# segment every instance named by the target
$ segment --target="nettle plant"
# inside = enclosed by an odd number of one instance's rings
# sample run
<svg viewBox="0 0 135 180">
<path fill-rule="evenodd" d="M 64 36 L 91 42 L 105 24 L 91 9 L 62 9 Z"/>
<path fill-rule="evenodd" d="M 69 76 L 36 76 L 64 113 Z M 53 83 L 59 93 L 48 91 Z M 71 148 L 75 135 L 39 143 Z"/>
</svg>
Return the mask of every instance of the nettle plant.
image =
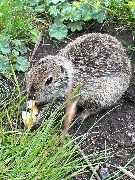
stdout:
<svg viewBox="0 0 135 180">
<path fill-rule="evenodd" d="M 1 35 L 0 38 L 0 71 L 2 74 L 6 74 L 6 73 L 11 71 L 11 63 L 14 70 L 16 70 L 24 72 L 28 69 L 28 61 L 24 56 L 24 55 L 27 51 L 27 49 L 24 42 L 20 40 L 17 39 L 13 40 L 8 36 Z"/>
</svg>

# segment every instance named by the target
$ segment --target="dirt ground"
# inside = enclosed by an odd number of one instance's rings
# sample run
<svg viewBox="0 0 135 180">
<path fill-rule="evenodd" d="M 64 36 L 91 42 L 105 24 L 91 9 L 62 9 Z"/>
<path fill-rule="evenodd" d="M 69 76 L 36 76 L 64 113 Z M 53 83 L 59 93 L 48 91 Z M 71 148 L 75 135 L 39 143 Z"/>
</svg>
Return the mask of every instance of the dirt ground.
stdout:
<svg viewBox="0 0 135 180">
<path fill-rule="evenodd" d="M 130 86 L 126 93 L 123 96 L 119 102 L 108 110 L 101 112 L 90 117 L 82 123 L 75 124 L 70 131 L 71 134 L 74 134 L 78 130 L 76 135 L 80 135 L 86 133 L 90 127 L 94 124 L 95 120 L 100 120 L 94 127 L 89 134 L 86 139 L 81 146 L 82 149 L 85 149 L 84 152 L 86 156 L 94 152 L 99 151 L 106 149 L 110 149 L 111 154 L 114 157 L 109 158 L 103 166 L 108 168 L 108 172 L 111 173 L 117 170 L 116 166 L 124 166 L 129 160 L 134 159 L 128 166 L 127 170 L 134 170 L 131 172 L 135 174 L 135 50 L 130 52 L 129 57 L 130 57 L 132 64 L 133 73 Z M 111 31 L 109 25 L 95 25 L 91 27 L 87 26 L 86 25 L 85 30 L 71 34 L 67 39 L 62 42 L 55 41 L 43 39 L 44 43 L 39 47 L 34 57 L 34 61 L 38 60 L 43 57 L 49 54 L 54 55 L 69 42 L 79 36 L 86 33 L 91 32 L 98 32 L 107 33 L 112 35 L 116 37 L 125 44 L 127 49 L 131 45 L 135 45 L 131 31 L 120 27 L 115 28 Z M 76 180 L 86 180 L 90 178 L 89 172 L 84 174 L 76 177 Z M 130 179 L 129 177 L 125 176 L 121 179 Z M 32 47 L 29 48 L 30 52 L 32 52 Z M 111 179 L 116 179 L 115 177 Z M 122 178 L 117 178 L 120 179 Z"/>
<path fill-rule="evenodd" d="M 117 170 L 116 166 L 124 166 L 129 160 L 134 159 L 128 166 L 127 170 L 132 171 L 135 175 L 135 55 L 135 51 L 130 51 L 129 57 L 130 57 L 132 64 L 133 73 L 130 86 L 126 93 L 116 105 L 105 112 L 100 113 L 90 117 L 82 123 L 75 124 L 69 132 L 73 135 L 78 129 L 78 133 L 75 135 L 80 135 L 86 133 L 90 127 L 94 124 L 95 120 L 101 120 L 94 127 L 91 131 L 86 139 L 81 146 L 82 149 L 85 149 L 84 152 L 86 156 L 94 152 L 106 149 L 110 149 L 111 154 L 114 157 L 109 158 L 103 166 L 108 168 L 108 172 L 111 173 Z M 40 46 L 34 58 L 37 60 L 44 56 L 49 54 L 54 55 L 69 42 L 79 36 L 86 33 L 93 32 L 97 32 L 108 33 L 116 37 L 128 48 L 131 46 L 135 45 L 134 43 L 132 34 L 130 30 L 122 29 L 121 27 L 113 28 L 113 31 L 110 31 L 110 27 L 107 25 L 98 26 L 96 25 L 92 27 L 86 26 L 85 30 L 81 32 L 71 34 L 64 42 L 50 41 L 44 39 L 44 45 Z M 89 179 L 90 175 L 91 174 L 87 173 L 80 176 L 78 176 L 74 179 L 81 180 Z M 123 179 L 131 179 L 124 175 Z M 119 179 L 121 178 L 116 177 Z M 111 178 L 114 179 L 116 178 Z"/>
</svg>

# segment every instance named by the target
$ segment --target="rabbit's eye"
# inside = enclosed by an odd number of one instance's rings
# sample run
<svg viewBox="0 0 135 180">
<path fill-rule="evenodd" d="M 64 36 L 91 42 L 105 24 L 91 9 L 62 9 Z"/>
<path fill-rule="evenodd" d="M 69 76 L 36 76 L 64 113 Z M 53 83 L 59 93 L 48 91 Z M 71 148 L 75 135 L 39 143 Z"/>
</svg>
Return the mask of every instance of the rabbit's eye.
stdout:
<svg viewBox="0 0 135 180">
<path fill-rule="evenodd" d="M 45 86 L 51 84 L 53 79 L 54 78 L 50 77 L 46 80 L 45 85 Z"/>
<path fill-rule="evenodd" d="M 60 66 L 62 74 L 63 72 L 64 74 L 64 68 L 61 66 Z"/>
</svg>

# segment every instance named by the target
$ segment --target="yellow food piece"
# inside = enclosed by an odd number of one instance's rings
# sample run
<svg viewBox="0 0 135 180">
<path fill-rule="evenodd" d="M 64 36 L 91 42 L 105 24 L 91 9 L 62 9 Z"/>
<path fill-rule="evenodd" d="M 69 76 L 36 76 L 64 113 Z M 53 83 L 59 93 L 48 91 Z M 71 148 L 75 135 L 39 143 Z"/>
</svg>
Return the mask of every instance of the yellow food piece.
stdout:
<svg viewBox="0 0 135 180">
<path fill-rule="evenodd" d="M 30 126 L 31 127 L 37 120 L 37 116 L 36 116 L 38 113 L 38 108 L 34 100 L 31 100 L 27 102 L 27 108 L 29 108 L 29 112 L 27 111 L 22 111 L 22 116 L 23 122 L 26 128 L 28 128 Z"/>
</svg>

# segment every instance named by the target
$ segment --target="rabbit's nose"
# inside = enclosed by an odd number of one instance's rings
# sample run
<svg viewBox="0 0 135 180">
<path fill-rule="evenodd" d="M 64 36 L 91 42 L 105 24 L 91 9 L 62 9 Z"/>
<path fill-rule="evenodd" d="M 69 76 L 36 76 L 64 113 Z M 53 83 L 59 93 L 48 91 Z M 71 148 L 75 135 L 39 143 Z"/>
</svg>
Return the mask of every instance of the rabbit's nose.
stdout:
<svg viewBox="0 0 135 180">
<path fill-rule="evenodd" d="M 35 90 L 33 86 L 32 85 L 30 89 L 28 89 L 28 99 L 35 100 Z"/>
</svg>

